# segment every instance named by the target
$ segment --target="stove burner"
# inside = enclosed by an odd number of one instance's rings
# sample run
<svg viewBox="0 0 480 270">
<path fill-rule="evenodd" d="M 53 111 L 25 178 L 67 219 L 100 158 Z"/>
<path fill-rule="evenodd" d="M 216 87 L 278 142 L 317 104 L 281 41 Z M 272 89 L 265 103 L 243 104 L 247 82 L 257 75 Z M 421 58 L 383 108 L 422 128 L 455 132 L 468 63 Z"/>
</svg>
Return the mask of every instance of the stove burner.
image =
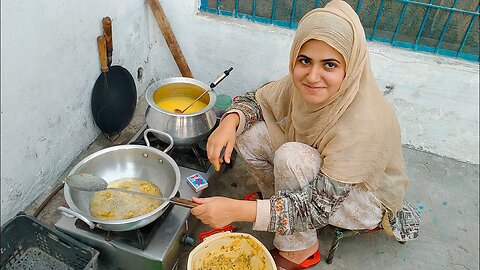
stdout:
<svg viewBox="0 0 480 270">
<path fill-rule="evenodd" d="M 74 224 L 77 228 L 100 235 L 104 236 L 106 242 L 114 241 L 128 245 L 136 248 L 141 250 L 145 250 L 151 241 L 153 235 L 165 219 L 173 207 L 171 203 L 162 215 L 154 221 L 147 225 L 135 230 L 127 231 L 107 231 L 102 229 L 96 228 L 92 230 L 81 220 L 77 219 Z M 180 196 L 180 192 L 176 192 L 176 196 Z"/>
<path fill-rule="evenodd" d="M 91 230 L 81 221 L 65 217 L 61 217 L 55 225 L 57 229 L 98 250 L 100 254 L 98 261 L 98 269 L 138 269 L 140 265 L 143 270 L 178 269 L 178 262 L 184 259 L 179 256 L 180 248 L 186 235 L 192 231 L 188 228 L 187 221 L 190 216 L 190 210 L 182 207 L 176 207 L 170 206 L 157 220 L 137 230 L 122 232 L 109 232 L 98 229 Z M 178 190 L 182 197 L 188 198 L 201 196 L 203 191 L 196 192 L 186 183 L 186 178 L 194 173 L 199 173 L 211 184 L 221 173 L 214 170 L 207 158 L 206 151 L 206 139 L 197 143 L 194 149 L 173 149 L 168 153 L 175 161 L 179 167 L 181 182 Z M 133 137 L 127 144 L 146 145 L 143 139 L 143 133 L 147 127 L 146 123 Z M 161 142 L 150 132 L 149 139 L 154 147 L 163 150 L 167 147 L 166 143 Z M 235 159 L 235 150 L 232 154 L 232 163 Z"/>
<path fill-rule="evenodd" d="M 180 147 L 174 146 L 167 154 L 180 166 L 188 168 L 193 170 L 200 171 L 206 173 L 209 169 L 211 165 L 208 159 L 206 149 L 206 145 L 207 139 L 203 139 L 203 140 L 197 143 L 190 146 L 184 146 Z M 168 145 L 168 143 L 164 142 L 159 139 L 154 135 L 152 133 L 148 133 L 147 136 L 151 146 L 158 149 L 163 151 Z M 128 144 L 142 145 L 146 145 L 143 135 L 143 131 L 138 133 L 139 135 L 135 138 Z"/>
</svg>

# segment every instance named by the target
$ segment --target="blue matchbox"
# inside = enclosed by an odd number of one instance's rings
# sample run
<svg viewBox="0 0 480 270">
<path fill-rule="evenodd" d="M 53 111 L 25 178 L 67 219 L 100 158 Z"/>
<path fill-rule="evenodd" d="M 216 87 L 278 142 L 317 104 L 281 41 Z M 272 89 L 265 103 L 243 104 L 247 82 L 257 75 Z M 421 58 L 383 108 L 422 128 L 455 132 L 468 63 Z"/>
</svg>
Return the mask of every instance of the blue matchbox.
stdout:
<svg viewBox="0 0 480 270">
<path fill-rule="evenodd" d="M 186 176 L 188 184 L 190 185 L 195 192 L 199 192 L 199 191 L 204 189 L 208 187 L 208 183 L 200 174 L 196 173 L 187 177 Z"/>
</svg>

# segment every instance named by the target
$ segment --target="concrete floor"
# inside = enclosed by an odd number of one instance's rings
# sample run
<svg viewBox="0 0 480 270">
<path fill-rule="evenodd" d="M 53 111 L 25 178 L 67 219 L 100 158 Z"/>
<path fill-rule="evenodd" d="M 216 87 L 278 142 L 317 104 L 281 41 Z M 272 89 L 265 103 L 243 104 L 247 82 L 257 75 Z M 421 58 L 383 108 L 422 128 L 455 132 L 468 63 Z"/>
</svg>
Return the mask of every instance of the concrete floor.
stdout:
<svg viewBox="0 0 480 270">
<path fill-rule="evenodd" d="M 311 269 L 356 269 L 360 270 L 365 269 L 445 269 L 474 270 L 479 268 L 479 164 L 469 164 L 423 152 L 404 148 L 404 152 L 406 172 L 411 181 L 405 197 L 415 207 L 422 217 L 421 231 L 418 239 L 402 245 L 380 232 L 370 235 L 361 235 L 349 238 L 345 238 L 341 241 L 334 258 L 333 263 L 329 265 L 325 262 L 334 231 L 329 227 L 318 230 L 322 260 L 319 264 Z M 203 195 L 208 196 L 212 195 L 227 196 L 240 199 L 250 192 L 258 190 L 255 183 L 248 173 L 244 162 L 238 157 L 233 168 L 225 170 L 219 178 L 211 182 Z M 126 143 L 144 123 L 145 102 L 140 98 L 136 113 L 130 125 L 116 142 L 110 142 L 101 136 L 71 164 L 73 165 L 86 156 L 107 146 Z M 56 209 L 60 205 L 66 205 L 61 190 L 43 210 L 37 218 L 53 225 L 61 216 Z M 233 223 L 235 231 L 250 233 L 256 237 L 268 248 L 272 248 L 273 233 L 251 231 L 251 224 L 243 223 Z M 211 229 L 191 217 L 190 224 L 194 227 L 192 235 L 198 245 L 198 233 Z M 32 215 L 52 190 L 48 190 L 37 199 L 25 212 Z M 184 245 L 181 256 L 182 259 L 178 269 L 186 269 L 186 262 L 189 253 L 194 247 Z M 64 178 L 63 174 L 59 179 L 58 183 Z"/>
<path fill-rule="evenodd" d="M 474 270 L 479 268 L 479 166 L 464 163 L 431 154 L 404 148 L 406 172 L 411 181 L 405 198 L 415 207 L 422 217 L 420 236 L 415 240 L 402 245 L 389 237 L 382 231 L 371 235 L 361 235 L 342 239 L 336 252 L 332 264 L 328 265 L 325 261 L 329 250 L 333 235 L 331 226 L 317 231 L 321 242 L 320 250 L 322 257 L 320 264 L 310 269 L 338 270 L 343 269 L 369 270 L 374 269 L 449 269 Z M 251 191 L 257 190 L 256 185 L 247 172 L 245 163 L 238 158 L 233 169 L 227 170 L 215 183 L 209 184 L 209 190 L 203 195 L 214 195 L 229 196 L 240 199 Z M 273 233 L 251 231 L 251 225 L 246 223 L 234 223 L 235 231 L 250 233 L 262 241 L 267 248 L 272 248 Z M 208 231 L 210 227 L 197 223 L 196 231 Z M 191 247 L 185 247 L 183 256 L 187 257 Z"/>
</svg>

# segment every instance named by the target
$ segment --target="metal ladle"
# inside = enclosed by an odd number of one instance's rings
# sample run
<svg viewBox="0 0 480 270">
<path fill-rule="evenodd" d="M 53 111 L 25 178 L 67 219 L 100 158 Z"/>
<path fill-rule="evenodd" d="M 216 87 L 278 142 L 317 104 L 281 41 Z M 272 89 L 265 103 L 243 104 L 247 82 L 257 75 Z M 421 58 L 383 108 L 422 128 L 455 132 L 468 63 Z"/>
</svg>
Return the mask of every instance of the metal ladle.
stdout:
<svg viewBox="0 0 480 270">
<path fill-rule="evenodd" d="M 180 114 L 182 114 L 199 100 L 208 92 L 210 91 L 220 83 L 223 79 L 229 75 L 229 74 L 233 69 L 233 67 L 230 67 L 230 68 L 224 71 L 220 76 L 215 79 L 215 81 L 210 84 L 210 90 L 204 90 L 202 94 L 197 97 L 193 102 L 184 109 L 182 110 L 179 109 L 175 109 L 175 113 Z"/>
<path fill-rule="evenodd" d="M 169 198 L 161 196 L 155 195 L 134 191 L 119 188 L 109 187 L 107 182 L 102 178 L 98 176 L 85 173 L 80 173 L 66 177 L 65 182 L 68 186 L 78 190 L 92 192 L 100 191 L 105 190 L 114 190 L 135 195 L 139 195 L 171 202 L 173 204 L 189 208 L 193 208 L 200 205 L 189 200 L 177 197 L 173 197 Z"/>
</svg>

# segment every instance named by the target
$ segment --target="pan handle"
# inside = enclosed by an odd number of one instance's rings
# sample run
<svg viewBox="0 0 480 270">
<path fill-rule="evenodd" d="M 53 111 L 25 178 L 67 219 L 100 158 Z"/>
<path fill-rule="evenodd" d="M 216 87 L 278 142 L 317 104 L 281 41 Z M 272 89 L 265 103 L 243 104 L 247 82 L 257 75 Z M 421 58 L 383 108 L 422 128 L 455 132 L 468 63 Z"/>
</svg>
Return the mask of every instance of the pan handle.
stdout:
<svg viewBox="0 0 480 270">
<path fill-rule="evenodd" d="M 107 62 L 107 65 L 109 68 L 112 62 L 113 43 L 112 40 L 112 20 L 109 18 L 111 17 L 105 17 L 102 19 L 102 23 L 105 37 L 106 41 Z"/>
<path fill-rule="evenodd" d="M 57 208 L 65 217 L 70 218 L 78 218 L 85 222 L 89 227 L 89 228 L 93 230 L 95 228 L 95 224 L 91 221 L 82 215 L 77 213 L 70 209 L 62 206 L 61 206 Z"/>
<path fill-rule="evenodd" d="M 150 143 L 147 136 L 148 132 L 156 133 L 163 136 L 167 138 L 170 142 L 169 146 L 165 149 L 162 151 L 166 153 L 167 152 L 173 148 L 174 142 L 172 136 L 167 133 L 154 129 L 150 128 L 144 131 L 144 139 L 146 143 L 147 146 L 150 147 Z"/>
<path fill-rule="evenodd" d="M 103 73 L 108 72 L 107 60 L 106 51 L 106 39 L 104 35 L 102 35 L 97 37 L 97 42 L 100 60 L 101 66 L 101 70 Z"/>
<path fill-rule="evenodd" d="M 193 202 L 193 201 L 182 198 L 177 197 L 174 197 L 170 198 L 170 203 L 181 206 L 189 208 L 193 208 L 200 205 L 200 204 Z"/>
</svg>

